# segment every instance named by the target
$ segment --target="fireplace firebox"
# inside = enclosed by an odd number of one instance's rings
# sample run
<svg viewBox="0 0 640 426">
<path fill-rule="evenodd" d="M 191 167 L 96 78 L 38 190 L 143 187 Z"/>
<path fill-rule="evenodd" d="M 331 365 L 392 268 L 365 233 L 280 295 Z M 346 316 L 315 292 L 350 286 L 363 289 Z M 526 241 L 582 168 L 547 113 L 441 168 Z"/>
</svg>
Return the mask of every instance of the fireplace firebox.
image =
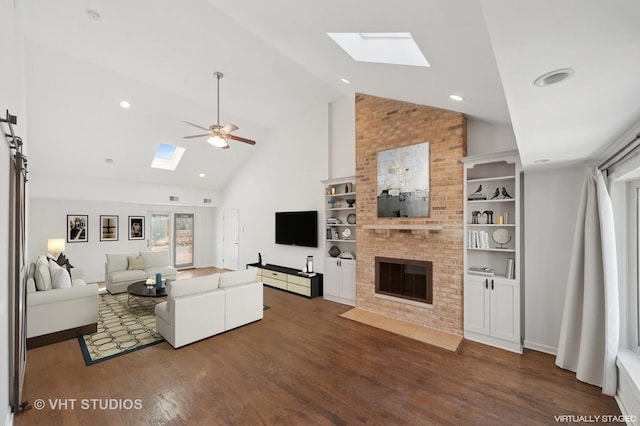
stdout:
<svg viewBox="0 0 640 426">
<path fill-rule="evenodd" d="M 433 303 L 432 266 L 432 262 L 428 261 L 423 261 L 403 259 L 398 259 L 382 257 L 375 257 L 376 270 L 375 279 L 375 293 L 396 297 L 429 304 Z"/>
</svg>

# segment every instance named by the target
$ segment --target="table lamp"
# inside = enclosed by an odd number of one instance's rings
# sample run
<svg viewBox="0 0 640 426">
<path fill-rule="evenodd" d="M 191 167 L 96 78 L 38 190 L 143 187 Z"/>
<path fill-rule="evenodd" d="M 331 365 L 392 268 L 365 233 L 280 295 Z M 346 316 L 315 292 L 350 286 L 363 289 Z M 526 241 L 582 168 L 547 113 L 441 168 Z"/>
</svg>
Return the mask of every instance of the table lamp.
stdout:
<svg viewBox="0 0 640 426">
<path fill-rule="evenodd" d="M 65 239 L 61 238 L 57 238 L 59 239 L 48 239 L 47 242 L 47 251 L 57 258 L 61 252 L 62 253 L 65 249 Z"/>
</svg>

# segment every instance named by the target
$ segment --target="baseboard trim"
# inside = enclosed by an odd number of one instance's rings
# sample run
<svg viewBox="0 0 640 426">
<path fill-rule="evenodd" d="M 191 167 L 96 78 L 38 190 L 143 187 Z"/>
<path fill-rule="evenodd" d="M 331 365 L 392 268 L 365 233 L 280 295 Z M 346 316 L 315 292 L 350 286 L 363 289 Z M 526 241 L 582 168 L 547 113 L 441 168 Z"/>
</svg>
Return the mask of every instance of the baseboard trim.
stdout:
<svg viewBox="0 0 640 426">
<path fill-rule="evenodd" d="M 524 347 L 528 349 L 534 350 L 552 355 L 557 355 L 557 348 L 555 347 L 550 346 L 533 342 L 525 340 L 524 343 Z"/>
<path fill-rule="evenodd" d="M 505 340 L 466 330 L 464 332 L 464 338 L 473 341 L 513 352 L 521 354 L 523 353 L 522 349 L 522 345 L 518 342 L 514 342 Z"/>
<path fill-rule="evenodd" d="M 355 301 L 354 301 L 336 296 L 324 294 L 323 295 L 322 297 L 326 300 L 327 300 L 347 305 L 355 307 L 356 305 Z"/>
<path fill-rule="evenodd" d="M 97 323 L 93 323 L 82 326 L 34 337 L 28 338 L 26 342 L 27 349 L 31 349 L 67 340 L 94 333 L 97 331 Z"/>
</svg>

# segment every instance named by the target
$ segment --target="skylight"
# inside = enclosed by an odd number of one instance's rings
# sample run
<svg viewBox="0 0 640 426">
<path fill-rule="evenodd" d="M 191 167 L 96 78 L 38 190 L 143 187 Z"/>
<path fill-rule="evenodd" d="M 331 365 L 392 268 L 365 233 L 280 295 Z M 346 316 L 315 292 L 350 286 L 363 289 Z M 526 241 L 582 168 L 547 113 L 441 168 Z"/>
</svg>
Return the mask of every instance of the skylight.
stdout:
<svg viewBox="0 0 640 426">
<path fill-rule="evenodd" d="M 151 164 L 151 168 L 155 168 L 169 170 L 175 170 L 183 155 L 185 151 L 185 148 L 172 145 L 168 144 L 161 143 L 158 147 L 154 158 Z"/>
<path fill-rule="evenodd" d="M 399 32 L 395 33 L 327 33 L 338 45 L 356 61 L 402 65 L 429 67 L 430 65 L 418 46 L 410 33 L 406 32 Z"/>
</svg>

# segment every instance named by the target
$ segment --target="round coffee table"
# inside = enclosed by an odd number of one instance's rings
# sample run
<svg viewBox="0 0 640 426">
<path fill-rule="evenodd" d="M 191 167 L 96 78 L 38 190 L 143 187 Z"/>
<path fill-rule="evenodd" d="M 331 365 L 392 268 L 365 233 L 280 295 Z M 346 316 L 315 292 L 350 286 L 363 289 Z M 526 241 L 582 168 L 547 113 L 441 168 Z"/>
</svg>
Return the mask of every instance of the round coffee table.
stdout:
<svg viewBox="0 0 640 426">
<path fill-rule="evenodd" d="M 166 290 L 166 286 L 158 290 L 156 290 L 155 286 L 149 290 L 146 286 L 146 281 L 139 281 L 131 284 L 127 287 L 127 291 L 128 295 L 127 305 L 129 305 L 130 300 L 132 296 L 141 297 L 149 297 L 153 298 L 158 297 L 162 297 L 167 295 Z"/>
</svg>

